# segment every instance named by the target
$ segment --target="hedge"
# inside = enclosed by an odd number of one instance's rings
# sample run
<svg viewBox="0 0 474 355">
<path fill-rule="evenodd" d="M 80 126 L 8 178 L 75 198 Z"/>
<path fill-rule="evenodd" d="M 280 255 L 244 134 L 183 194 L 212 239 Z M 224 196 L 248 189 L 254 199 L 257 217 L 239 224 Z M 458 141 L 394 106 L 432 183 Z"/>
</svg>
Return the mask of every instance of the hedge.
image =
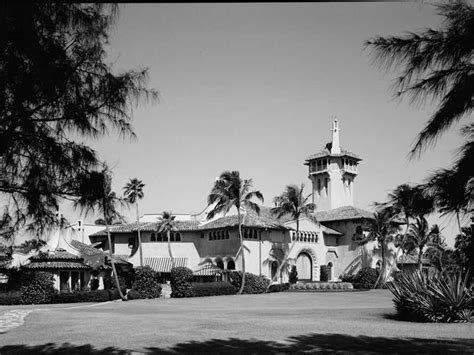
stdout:
<svg viewBox="0 0 474 355">
<path fill-rule="evenodd" d="M 281 284 L 276 284 L 270 285 L 270 286 L 267 291 L 267 292 L 271 293 L 276 292 L 280 292 L 288 290 L 290 287 L 290 283 L 285 283 Z"/>
<path fill-rule="evenodd" d="M 22 300 L 21 293 L 18 291 L 14 291 L 16 292 L 0 293 L 0 305 L 17 305 L 22 304 Z"/>
<path fill-rule="evenodd" d="M 68 293 L 59 293 L 53 296 L 51 303 L 67 303 L 90 302 L 104 302 L 117 299 L 116 296 L 117 294 L 119 299 L 120 298 L 119 294 L 117 290 L 113 291 L 109 290 L 97 290 L 93 291 L 80 291 Z"/>
<path fill-rule="evenodd" d="M 228 282 L 224 282 L 220 281 L 221 282 L 199 283 L 192 283 L 192 293 L 193 297 L 211 296 L 226 295 L 232 295 L 236 294 L 238 290 Z"/>
<path fill-rule="evenodd" d="M 244 287 L 243 292 L 245 294 L 253 294 L 266 293 L 267 289 L 270 284 L 270 280 L 266 277 L 262 275 L 262 276 L 255 275 L 250 273 L 246 273 L 246 278 Z M 238 290 L 240 289 L 242 276 L 242 271 L 234 271 L 228 274 L 232 285 Z"/>
<path fill-rule="evenodd" d="M 191 269 L 184 267 L 175 267 L 177 268 L 172 268 L 171 273 L 171 288 L 172 290 L 171 297 L 176 298 L 189 297 L 193 296 L 191 280 L 193 276 L 193 273 Z"/>
<path fill-rule="evenodd" d="M 51 273 L 43 272 L 36 272 L 32 273 L 24 273 L 22 280 L 22 286 L 20 287 L 20 291 L 22 299 L 23 304 L 35 304 L 50 303 L 52 298 L 57 292 L 54 287 L 54 277 Z"/>
<path fill-rule="evenodd" d="M 345 282 L 310 282 L 306 283 L 298 283 L 290 286 L 290 290 L 303 291 L 338 291 L 353 290 L 354 288 L 351 283 Z"/>
<path fill-rule="evenodd" d="M 132 286 L 132 290 L 140 294 L 141 298 L 156 298 L 160 297 L 162 289 L 161 285 L 157 281 L 157 274 L 149 265 L 144 267 L 137 267 L 135 270 L 135 280 Z M 134 293 L 132 293 L 132 297 L 135 297 Z"/>
</svg>

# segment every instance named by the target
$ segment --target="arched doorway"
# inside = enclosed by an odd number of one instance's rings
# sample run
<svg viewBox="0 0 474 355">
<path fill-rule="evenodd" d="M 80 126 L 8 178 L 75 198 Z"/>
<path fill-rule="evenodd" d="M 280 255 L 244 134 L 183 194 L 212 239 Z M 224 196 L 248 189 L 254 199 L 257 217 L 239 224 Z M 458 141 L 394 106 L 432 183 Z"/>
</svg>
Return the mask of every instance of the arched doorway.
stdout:
<svg viewBox="0 0 474 355">
<path fill-rule="evenodd" d="M 230 259 L 227 264 L 227 270 L 235 270 L 235 264 L 233 260 L 231 259 Z"/>
<path fill-rule="evenodd" d="M 313 270 L 312 260 L 310 256 L 305 252 L 303 252 L 298 255 L 296 263 L 297 272 L 298 276 L 298 280 L 305 280 L 309 281 L 312 280 L 312 268 Z"/>
<path fill-rule="evenodd" d="M 332 281 L 333 279 L 333 263 L 331 262 L 330 261 L 327 265 L 327 271 L 328 277 L 328 281 Z"/>
</svg>

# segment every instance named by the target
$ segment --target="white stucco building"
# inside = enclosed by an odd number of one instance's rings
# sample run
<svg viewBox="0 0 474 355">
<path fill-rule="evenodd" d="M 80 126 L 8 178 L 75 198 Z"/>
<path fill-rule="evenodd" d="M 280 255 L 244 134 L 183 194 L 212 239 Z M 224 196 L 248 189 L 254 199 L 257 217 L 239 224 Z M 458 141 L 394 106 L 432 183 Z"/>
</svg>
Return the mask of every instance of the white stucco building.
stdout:
<svg viewBox="0 0 474 355">
<path fill-rule="evenodd" d="M 321 151 L 308 157 L 305 162 L 309 169 L 309 178 L 312 183 L 313 202 L 318 206 L 313 218 L 300 218 L 300 233 L 296 235 L 296 223 L 290 217 L 277 219 L 270 213 L 270 208 L 262 207 L 260 215 L 254 213 L 244 214 L 243 221 L 244 248 L 246 272 L 265 275 L 272 279 L 280 262 L 287 251 L 292 262 L 297 268 L 299 280 L 316 281 L 320 280 L 320 265 L 328 265 L 330 280 L 335 281 L 344 273 L 353 272 L 362 266 L 376 267 L 380 265 L 380 258 L 376 243 L 369 243 L 361 247 L 354 241 L 362 232 L 363 219 L 372 218 L 372 213 L 353 206 L 354 202 L 355 181 L 359 163 L 361 159 L 355 154 L 341 148 L 339 136 L 340 131 L 338 121 L 334 120 L 332 128 L 332 141 L 324 146 Z M 238 230 L 238 221 L 236 213 L 218 217 L 208 222 L 205 209 L 202 214 L 181 214 L 176 218 L 178 231 L 171 236 L 171 246 L 173 257 L 177 266 L 187 266 L 199 275 L 208 275 L 220 269 L 226 270 L 241 269 L 242 260 Z M 140 224 L 144 263 L 159 272 L 166 273 L 171 270 L 171 262 L 168 251 L 166 236 L 158 233 L 158 215 L 148 214 L 141 218 Z M 139 258 L 136 223 L 111 227 L 112 245 L 108 245 L 105 230 L 90 235 L 90 241 L 107 251 L 111 247 L 114 254 L 126 260 L 136 266 L 140 265 Z M 282 277 L 287 281 L 287 271 L 284 270 Z M 392 246 L 388 251 L 389 255 L 395 252 Z"/>
</svg>

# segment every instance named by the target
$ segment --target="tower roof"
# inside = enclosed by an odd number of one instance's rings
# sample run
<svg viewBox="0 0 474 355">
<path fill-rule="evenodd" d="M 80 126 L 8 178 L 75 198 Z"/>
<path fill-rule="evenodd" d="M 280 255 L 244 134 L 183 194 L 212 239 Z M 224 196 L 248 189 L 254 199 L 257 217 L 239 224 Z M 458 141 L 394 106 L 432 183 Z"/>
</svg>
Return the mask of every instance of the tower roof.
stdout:
<svg viewBox="0 0 474 355">
<path fill-rule="evenodd" d="M 340 129 L 336 118 L 333 122 L 332 131 L 332 141 L 327 143 L 320 152 L 309 156 L 305 161 L 305 165 L 308 165 L 309 161 L 320 158 L 329 157 L 349 157 L 354 160 L 359 161 L 363 160 L 359 156 L 342 148 L 339 143 L 339 133 Z"/>
</svg>

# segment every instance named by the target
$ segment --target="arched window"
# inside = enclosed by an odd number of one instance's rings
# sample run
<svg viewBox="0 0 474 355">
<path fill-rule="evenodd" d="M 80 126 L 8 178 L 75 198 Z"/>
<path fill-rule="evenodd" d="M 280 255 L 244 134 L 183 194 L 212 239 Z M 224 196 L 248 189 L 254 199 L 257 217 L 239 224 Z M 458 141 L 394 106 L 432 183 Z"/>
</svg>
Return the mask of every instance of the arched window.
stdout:
<svg viewBox="0 0 474 355">
<path fill-rule="evenodd" d="M 163 241 L 162 240 L 161 233 L 158 233 L 156 237 L 156 241 L 159 242 Z"/>
<path fill-rule="evenodd" d="M 227 270 L 235 270 L 235 262 L 233 260 L 229 260 L 227 264 Z"/>
<path fill-rule="evenodd" d="M 150 241 L 153 242 L 157 241 L 156 240 L 156 234 L 155 233 L 151 233 Z"/>
<path fill-rule="evenodd" d="M 222 260 L 223 259 L 219 259 L 218 261 L 217 259 L 216 265 L 218 268 L 223 269 L 224 269 L 224 264 Z"/>
<path fill-rule="evenodd" d="M 254 239 L 258 239 L 258 231 L 256 230 L 254 230 Z"/>
<path fill-rule="evenodd" d="M 333 263 L 331 262 L 330 261 L 327 265 L 327 271 L 328 277 L 328 281 L 331 281 L 333 278 Z"/>
</svg>

